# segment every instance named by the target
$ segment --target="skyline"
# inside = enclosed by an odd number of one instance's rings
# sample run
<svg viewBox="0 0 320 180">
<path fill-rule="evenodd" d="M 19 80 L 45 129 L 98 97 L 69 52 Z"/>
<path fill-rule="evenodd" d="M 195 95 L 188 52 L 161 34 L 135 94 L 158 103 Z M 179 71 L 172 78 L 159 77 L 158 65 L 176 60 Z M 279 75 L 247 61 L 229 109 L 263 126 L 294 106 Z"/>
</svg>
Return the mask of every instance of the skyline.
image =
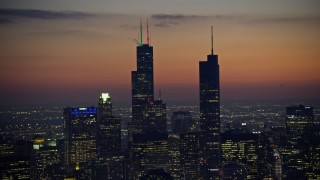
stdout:
<svg viewBox="0 0 320 180">
<path fill-rule="evenodd" d="M 97 103 L 99 93 L 110 92 L 116 104 L 130 104 L 130 72 L 136 66 L 135 46 L 138 39 L 139 20 L 142 18 L 146 30 L 146 19 L 149 18 L 149 30 L 151 34 L 151 44 L 154 48 L 155 99 L 161 88 L 162 99 L 168 104 L 189 102 L 197 104 L 199 95 L 198 88 L 198 62 L 204 60 L 210 52 L 210 25 L 214 27 L 214 51 L 219 54 L 221 73 L 221 102 L 228 101 L 257 100 L 319 101 L 320 79 L 317 71 L 320 66 L 320 37 L 318 33 L 320 29 L 320 13 L 316 10 L 320 2 L 312 1 L 290 3 L 284 0 L 282 3 L 289 6 L 285 8 L 277 6 L 273 11 L 267 11 L 278 3 L 273 1 L 268 4 L 250 3 L 246 1 L 240 6 L 231 11 L 232 5 L 219 1 L 212 2 L 202 1 L 204 4 L 197 4 L 187 1 L 181 8 L 194 4 L 190 9 L 181 10 L 175 5 L 161 12 L 154 8 L 160 4 L 150 0 L 147 10 L 142 14 L 137 4 L 128 10 L 119 8 L 122 3 L 96 1 L 96 5 L 86 6 L 82 0 L 78 4 L 71 1 L 65 4 L 64 8 L 60 8 L 62 1 L 47 3 L 41 3 L 17 4 L 4 2 L 0 12 L 0 36 L 3 43 L 0 44 L 1 73 L 0 82 L 3 86 L 0 91 L 1 106 L 12 105 L 49 104 L 69 105 Z M 113 11 L 108 5 L 104 10 L 101 4 L 114 5 Z M 217 11 L 210 12 L 205 4 Z M 144 31 L 144 43 L 146 40 L 146 31 Z M 246 9 L 245 5 L 256 8 Z"/>
</svg>

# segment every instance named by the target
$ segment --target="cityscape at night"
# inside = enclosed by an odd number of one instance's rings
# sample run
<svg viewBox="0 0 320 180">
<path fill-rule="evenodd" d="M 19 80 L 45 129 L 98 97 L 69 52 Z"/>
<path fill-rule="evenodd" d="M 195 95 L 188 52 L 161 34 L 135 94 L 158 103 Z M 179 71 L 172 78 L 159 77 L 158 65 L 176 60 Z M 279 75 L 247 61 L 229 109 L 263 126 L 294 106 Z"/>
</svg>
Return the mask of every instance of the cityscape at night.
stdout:
<svg viewBox="0 0 320 180">
<path fill-rule="evenodd" d="M 0 57 L 1 61 L 0 92 L 0 179 L 9 180 L 14 179 L 100 180 L 104 179 L 129 180 L 202 180 L 261 179 L 265 180 L 320 179 L 320 77 L 318 71 L 320 64 L 320 3 L 316 0 L 299 1 L 293 0 L 253 2 L 249 0 L 230 2 L 220 0 L 208 1 L 177 0 L 90 1 L 67 1 L 57 0 L 52 2 L 12 0 L 0 2 Z"/>
</svg>

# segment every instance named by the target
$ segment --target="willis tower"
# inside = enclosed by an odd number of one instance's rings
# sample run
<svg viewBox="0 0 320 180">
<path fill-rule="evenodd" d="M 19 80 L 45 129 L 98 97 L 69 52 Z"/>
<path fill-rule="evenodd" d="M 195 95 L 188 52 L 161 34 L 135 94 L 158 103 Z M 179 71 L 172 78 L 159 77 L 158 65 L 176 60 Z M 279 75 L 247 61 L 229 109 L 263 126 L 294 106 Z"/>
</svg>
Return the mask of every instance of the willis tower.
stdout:
<svg viewBox="0 0 320 180">
<path fill-rule="evenodd" d="M 145 175 L 150 171 L 156 169 L 160 169 L 167 170 L 167 162 L 168 158 L 166 157 L 168 153 L 168 137 L 166 127 L 166 106 L 161 99 L 155 100 L 154 97 L 154 85 L 153 62 L 153 48 L 149 43 L 149 39 L 148 22 L 147 25 L 147 42 L 145 45 L 142 40 L 142 25 L 140 22 L 140 42 L 137 48 L 137 70 L 132 72 L 132 120 L 129 127 L 129 141 L 128 141 L 131 160 L 131 174 L 130 176 L 136 179 Z"/>
<path fill-rule="evenodd" d="M 137 47 L 137 71 L 132 71 L 132 114 L 131 133 L 135 134 L 143 131 L 144 118 L 144 114 L 147 109 L 149 102 L 154 99 L 154 88 L 153 65 L 153 47 L 149 45 L 149 34 L 147 30 L 147 44 L 143 44 L 142 39 L 142 23 L 140 23 L 140 43 Z"/>
<path fill-rule="evenodd" d="M 218 55 L 215 55 L 213 49 L 213 37 L 212 26 L 211 29 L 211 54 L 207 56 L 207 61 L 199 61 L 200 83 L 200 120 L 201 140 L 202 160 L 201 158 L 202 166 L 201 170 L 204 177 L 204 179 L 219 179 L 219 173 L 221 157 L 220 132 L 220 91 L 219 72 Z"/>
</svg>

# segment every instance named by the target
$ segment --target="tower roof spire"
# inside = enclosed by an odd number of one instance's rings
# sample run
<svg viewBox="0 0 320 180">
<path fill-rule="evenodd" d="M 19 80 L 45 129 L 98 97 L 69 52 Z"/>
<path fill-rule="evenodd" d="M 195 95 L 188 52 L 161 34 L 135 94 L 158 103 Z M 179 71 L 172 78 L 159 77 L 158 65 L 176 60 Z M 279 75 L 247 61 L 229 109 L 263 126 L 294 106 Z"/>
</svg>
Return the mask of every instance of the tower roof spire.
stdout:
<svg viewBox="0 0 320 180">
<path fill-rule="evenodd" d="M 147 45 L 149 45 L 149 33 L 148 22 L 148 18 L 147 20 Z"/>
<path fill-rule="evenodd" d="M 143 43 L 142 36 L 142 20 L 140 18 L 140 47 Z"/>
<path fill-rule="evenodd" d="M 213 55 L 214 54 L 213 47 L 213 26 L 211 26 L 211 54 Z"/>
</svg>

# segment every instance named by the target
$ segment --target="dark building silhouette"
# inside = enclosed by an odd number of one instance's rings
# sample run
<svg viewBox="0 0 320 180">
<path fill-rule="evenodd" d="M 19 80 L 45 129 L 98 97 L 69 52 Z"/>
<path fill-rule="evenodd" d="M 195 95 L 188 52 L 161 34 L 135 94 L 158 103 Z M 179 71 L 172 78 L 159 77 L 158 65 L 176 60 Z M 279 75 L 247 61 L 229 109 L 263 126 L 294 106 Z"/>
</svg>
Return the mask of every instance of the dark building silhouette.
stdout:
<svg viewBox="0 0 320 180">
<path fill-rule="evenodd" d="M 23 140 L 19 140 L 9 137 L 2 136 L 0 139 L 0 179 L 6 180 L 13 179 L 35 179 L 32 172 L 32 142 L 30 141 Z"/>
<path fill-rule="evenodd" d="M 85 179 L 91 179 L 92 175 L 91 165 L 97 158 L 97 107 L 82 107 L 80 108 L 64 108 L 64 112 L 65 148 L 65 162 L 67 169 L 67 173 L 76 174 L 77 177 L 81 177 Z"/>
<path fill-rule="evenodd" d="M 127 179 L 128 173 L 128 159 L 124 152 L 121 151 L 121 121 L 120 117 L 114 116 L 112 113 L 112 102 L 111 97 L 109 93 L 101 93 L 98 104 L 98 150 L 99 154 L 98 155 L 99 160 L 94 168 L 95 174 L 95 179 Z"/>
<path fill-rule="evenodd" d="M 51 173 L 50 171 L 54 170 L 58 172 L 63 172 L 63 154 L 61 153 L 63 150 L 63 141 L 54 139 L 46 139 L 43 137 L 39 135 L 37 135 L 33 140 L 32 166 L 32 175 L 33 179 L 54 178 L 60 178 L 60 179 L 64 178 L 63 173 Z"/>
<path fill-rule="evenodd" d="M 190 132 L 195 130 L 195 124 L 193 120 L 190 112 L 186 111 L 176 111 L 178 112 L 173 112 L 173 114 L 171 118 L 172 132 L 173 133 L 178 134 L 182 134 Z"/>
<path fill-rule="evenodd" d="M 151 132 L 166 133 L 167 131 L 166 104 L 165 105 L 161 99 L 159 99 L 157 100 L 149 101 L 149 103 L 147 107 L 147 109 L 144 113 L 144 117 L 143 130 L 145 132 Z"/>
<path fill-rule="evenodd" d="M 150 101 L 153 101 L 154 97 L 154 93 L 153 60 L 153 48 L 151 45 L 142 43 L 142 26 L 141 28 L 141 38 L 140 43 L 137 47 L 137 70 L 132 72 L 132 118 L 131 129 L 132 133 L 139 133 L 143 131 L 144 114 L 148 107 Z"/>
<path fill-rule="evenodd" d="M 101 93 L 98 104 L 98 126 L 99 134 L 98 138 L 99 148 L 98 146 L 100 156 L 103 157 L 108 156 L 108 154 L 117 153 L 121 152 L 121 119 L 118 117 L 112 115 L 112 102 L 109 93 Z"/>
<path fill-rule="evenodd" d="M 221 157 L 220 147 L 220 91 L 219 72 L 218 55 L 215 55 L 213 51 L 213 35 L 212 38 L 212 50 L 211 54 L 207 56 L 207 61 L 199 61 L 200 87 L 200 126 L 202 143 L 202 162 L 203 164 L 202 169 L 202 173 L 205 179 L 215 179 L 219 178 L 220 161 Z M 212 33 L 212 27 L 211 30 Z"/>
<path fill-rule="evenodd" d="M 236 166 L 231 165 L 236 163 L 237 167 L 241 167 L 240 170 L 242 169 L 245 171 L 239 172 L 235 172 L 239 178 L 244 176 L 246 180 L 247 179 L 257 179 L 258 175 L 258 147 L 258 134 L 240 133 L 232 133 L 228 132 L 221 135 L 222 157 L 223 175 L 226 170 L 226 177 L 223 178 L 231 179 L 227 175 L 236 170 L 232 169 Z M 238 171 L 238 168 L 235 169 Z"/>
<path fill-rule="evenodd" d="M 293 177 L 303 179 L 311 179 L 320 177 L 319 168 L 315 168 L 319 163 L 320 151 L 318 140 L 314 141 L 314 140 L 319 138 L 319 129 L 315 129 L 314 120 L 313 107 L 301 105 L 297 106 L 291 106 L 286 108 L 286 132 L 287 140 L 284 145 L 281 153 L 283 161 L 283 174 L 285 179 L 289 179 Z"/>
<path fill-rule="evenodd" d="M 154 99 L 154 86 L 153 63 L 153 48 L 149 43 L 148 25 L 147 28 L 147 43 L 143 45 L 142 38 L 142 24 L 140 24 L 140 43 L 137 47 L 137 70 L 132 72 L 132 119 L 128 126 L 128 143 L 131 160 L 131 177 L 136 179 L 146 174 L 149 170 L 156 169 L 167 169 L 168 163 L 168 137 L 166 125 L 167 121 L 166 116 L 166 106 L 161 99 L 157 100 Z"/>
<path fill-rule="evenodd" d="M 169 174 L 162 169 L 156 169 L 148 171 L 148 173 L 140 178 L 140 180 L 173 180 L 174 178 Z"/>
<path fill-rule="evenodd" d="M 199 133 L 197 132 L 189 132 L 191 133 L 181 134 L 180 137 L 180 148 L 179 146 L 180 152 L 180 165 L 181 177 L 186 180 L 198 179 L 202 179 L 201 177 L 203 176 L 200 171 L 201 165 L 199 162 L 201 160 L 200 153 L 200 142 Z"/>
</svg>

